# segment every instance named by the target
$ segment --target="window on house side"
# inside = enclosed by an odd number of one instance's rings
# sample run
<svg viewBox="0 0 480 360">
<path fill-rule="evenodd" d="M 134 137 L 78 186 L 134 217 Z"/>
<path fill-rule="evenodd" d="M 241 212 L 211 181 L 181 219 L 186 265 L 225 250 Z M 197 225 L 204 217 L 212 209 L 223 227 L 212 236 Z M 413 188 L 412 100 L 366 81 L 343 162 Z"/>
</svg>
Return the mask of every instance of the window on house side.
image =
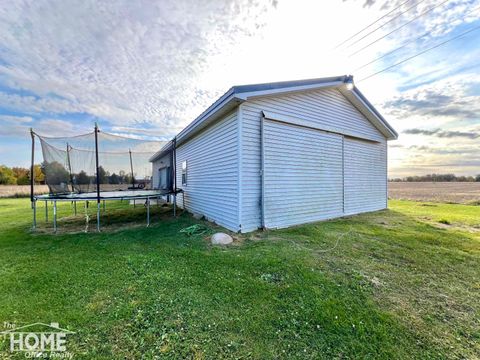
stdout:
<svg viewBox="0 0 480 360">
<path fill-rule="evenodd" d="M 182 164 L 182 185 L 186 186 L 187 184 L 187 161 L 183 161 Z"/>
</svg>

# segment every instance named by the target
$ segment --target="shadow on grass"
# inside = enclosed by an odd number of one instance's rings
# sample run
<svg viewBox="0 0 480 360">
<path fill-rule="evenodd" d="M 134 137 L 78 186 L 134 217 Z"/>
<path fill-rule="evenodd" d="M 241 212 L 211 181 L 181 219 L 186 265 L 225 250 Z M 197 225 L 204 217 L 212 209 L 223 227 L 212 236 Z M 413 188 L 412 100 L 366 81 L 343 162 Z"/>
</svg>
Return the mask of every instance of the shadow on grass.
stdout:
<svg viewBox="0 0 480 360">
<path fill-rule="evenodd" d="M 116 204 L 105 209 L 102 207 L 100 213 L 100 228 L 102 232 L 112 232 L 125 230 L 131 228 L 147 227 L 147 208 L 142 204 L 137 204 L 136 207 L 127 204 Z M 59 213 L 57 217 L 57 234 L 62 234 L 86 232 L 97 232 L 97 218 L 96 205 L 92 202 L 90 206 L 87 210 L 81 209 L 77 210 L 77 215 L 73 215 L 72 210 L 63 208 Z M 183 211 L 177 208 L 176 217 L 174 217 L 172 206 L 158 206 L 154 205 L 150 207 L 150 226 L 156 226 L 161 222 L 170 222 L 183 215 Z M 41 213 L 37 221 L 37 226 L 36 233 L 49 233 L 53 234 L 53 221 L 51 213 L 47 222 Z"/>
</svg>

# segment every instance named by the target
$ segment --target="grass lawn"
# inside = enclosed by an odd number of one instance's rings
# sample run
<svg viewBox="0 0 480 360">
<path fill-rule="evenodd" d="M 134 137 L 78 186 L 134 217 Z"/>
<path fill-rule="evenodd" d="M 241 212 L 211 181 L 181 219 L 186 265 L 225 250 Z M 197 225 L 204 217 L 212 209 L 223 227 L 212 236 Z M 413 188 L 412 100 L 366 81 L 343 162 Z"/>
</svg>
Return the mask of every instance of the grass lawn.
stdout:
<svg viewBox="0 0 480 360">
<path fill-rule="evenodd" d="M 23 325 L 36 322 L 57 322 L 76 333 L 68 337 L 67 350 L 79 358 L 91 359 L 190 358 L 195 359 L 246 358 L 263 359 L 292 358 L 303 359 L 360 358 L 403 359 L 408 358 L 431 359 L 480 358 L 480 206 L 433 204 L 405 201 L 390 201 L 390 210 L 280 230 L 237 236 L 237 244 L 227 248 L 212 248 L 206 240 L 207 235 L 219 228 L 184 214 L 175 220 L 165 208 L 153 208 L 151 228 L 144 227 L 145 211 L 141 206 L 133 210 L 125 204 L 108 205 L 104 220 L 106 224 L 101 234 L 94 233 L 93 208 L 89 233 L 71 232 L 84 229 L 85 216 L 60 221 L 60 232 L 53 236 L 43 223 L 43 207 L 39 211 L 39 231 L 30 233 L 31 215 L 28 199 L 0 199 L 0 330 L 8 323 Z M 190 236 L 180 230 L 197 223 L 205 224 L 208 233 Z M 0 343 L 0 358 L 25 358 L 22 354 L 9 354 L 7 340 Z M 63 204 L 59 211 L 63 215 L 71 213 L 70 204 Z"/>
</svg>

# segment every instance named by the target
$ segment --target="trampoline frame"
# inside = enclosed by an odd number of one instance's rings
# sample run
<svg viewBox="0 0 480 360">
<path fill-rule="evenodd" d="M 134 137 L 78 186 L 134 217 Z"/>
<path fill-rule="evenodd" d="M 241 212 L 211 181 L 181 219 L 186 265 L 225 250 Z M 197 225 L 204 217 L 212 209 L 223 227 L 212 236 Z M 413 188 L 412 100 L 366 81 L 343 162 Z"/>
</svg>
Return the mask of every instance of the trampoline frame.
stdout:
<svg viewBox="0 0 480 360">
<path fill-rule="evenodd" d="M 74 205 L 74 214 L 77 215 L 77 202 L 84 201 L 86 210 L 89 201 L 97 201 L 97 220 L 96 224 L 97 232 L 100 232 L 100 214 L 101 202 L 103 201 L 104 212 L 106 207 L 105 202 L 113 200 L 133 200 L 135 209 L 135 200 L 145 200 L 145 205 L 147 212 L 147 227 L 150 226 L 150 199 L 156 199 L 158 204 L 158 200 L 164 196 L 173 196 L 173 216 L 176 217 L 176 195 L 184 191 L 181 189 L 177 189 L 176 168 L 176 137 L 172 141 L 171 153 L 172 181 L 172 188 L 169 190 L 142 189 L 134 190 L 100 191 L 100 184 L 98 176 L 99 172 L 98 147 L 98 136 L 99 128 L 95 122 L 95 145 L 96 185 L 96 191 L 87 193 L 77 193 L 73 192 L 62 195 L 52 195 L 54 194 L 38 195 L 34 195 L 35 175 L 34 171 L 35 151 L 35 134 L 32 128 L 30 129 L 32 144 L 31 148 L 30 191 L 31 206 L 33 215 L 33 223 L 32 230 L 36 230 L 37 224 L 37 201 L 45 201 L 45 221 L 48 222 L 48 201 L 53 202 L 53 229 L 56 234 L 57 230 L 57 202 L 72 202 Z M 102 193 L 114 193 L 116 196 L 102 196 Z M 134 187 L 133 170 L 132 166 L 132 178 Z M 87 197 L 86 194 L 93 194 Z M 131 161 L 131 152 L 130 154 L 130 163 Z M 135 194 L 136 190 L 139 193 Z"/>
</svg>

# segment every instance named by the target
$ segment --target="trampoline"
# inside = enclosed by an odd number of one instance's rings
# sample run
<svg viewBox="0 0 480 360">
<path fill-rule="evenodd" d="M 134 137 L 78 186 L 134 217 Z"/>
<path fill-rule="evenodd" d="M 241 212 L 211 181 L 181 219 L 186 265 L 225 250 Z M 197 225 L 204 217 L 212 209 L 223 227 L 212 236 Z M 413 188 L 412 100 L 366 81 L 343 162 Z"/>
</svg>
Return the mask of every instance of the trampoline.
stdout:
<svg viewBox="0 0 480 360">
<path fill-rule="evenodd" d="M 144 199 L 168 195 L 172 192 L 166 192 L 162 190 L 145 190 L 141 191 L 108 191 L 100 193 L 100 200 L 121 199 Z M 93 192 L 87 193 L 81 193 L 75 194 L 75 193 L 58 196 L 48 194 L 44 195 L 35 195 L 36 200 L 44 200 L 51 201 L 55 200 L 60 201 L 70 201 L 77 200 L 81 201 L 90 200 L 97 200 L 97 193 Z"/>
<path fill-rule="evenodd" d="M 153 182 L 149 158 L 168 142 L 121 136 L 103 132 L 95 125 L 94 131 L 90 133 L 67 137 L 49 137 L 38 134 L 31 129 L 32 148 L 31 169 L 31 201 L 33 213 L 33 230 L 37 225 L 37 202 L 45 201 L 45 219 L 48 223 L 48 202 L 53 203 L 53 230 L 57 232 L 57 202 L 72 202 L 74 209 L 74 214 L 77 215 L 77 201 L 85 202 L 86 210 L 90 201 L 95 201 L 97 205 L 97 231 L 100 231 L 101 220 L 100 215 L 101 202 L 105 210 L 105 202 L 111 200 L 132 200 L 135 208 L 135 200 L 143 200 L 146 210 L 147 226 L 150 226 L 150 203 L 153 198 L 158 202 L 168 196 L 173 198 L 173 215 L 176 216 L 176 195 L 183 190 L 176 188 L 175 166 L 171 166 L 170 170 L 169 183 L 160 189 Z M 35 195 L 35 180 L 34 176 L 35 154 L 35 143 L 36 137 L 40 143 L 43 160 L 40 166 L 50 193 L 41 195 Z M 172 164 L 176 163 L 176 139 L 170 141 L 169 152 L 165 155 L 170 155 Z"/>
</svg>

